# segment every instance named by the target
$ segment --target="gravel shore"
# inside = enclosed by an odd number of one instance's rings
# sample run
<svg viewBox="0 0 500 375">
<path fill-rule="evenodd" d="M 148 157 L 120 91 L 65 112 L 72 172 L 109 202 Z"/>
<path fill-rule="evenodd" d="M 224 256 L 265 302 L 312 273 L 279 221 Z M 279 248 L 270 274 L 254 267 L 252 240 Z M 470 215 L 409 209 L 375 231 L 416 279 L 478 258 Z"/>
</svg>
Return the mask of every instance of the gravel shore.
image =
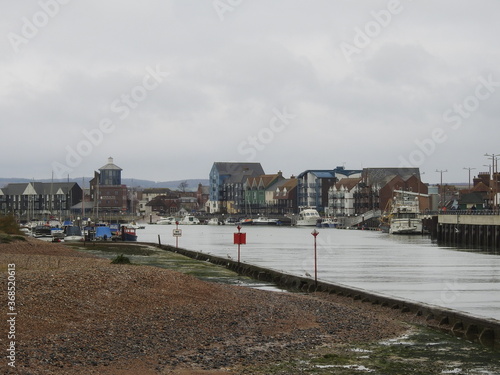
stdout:
<svg viewBox="0 0 500 375">
<path fill-rule="evenodd" d="M 32 240 L 0 245 L 3 315 L 0 341 L 2 349 L 7 347 L 7 265 L 15 263 L 16 293 L 16 369 L 9 368 L 4 355 L 0 367 L 0 372 L 10 374 L 235 374 L 252 373 L 245 370 L 263 363 L 280 362 L 323 346 L 360 342 L 369 342 L 399 335 L 407 329 L 396 312 L 341 297 L 269 292 L 241 287 L 204 282 L 188 275 L 153 267 L 130 265 L 113 265 L 108 261 L 77 252 L 62 245 Z"/>
</svg>

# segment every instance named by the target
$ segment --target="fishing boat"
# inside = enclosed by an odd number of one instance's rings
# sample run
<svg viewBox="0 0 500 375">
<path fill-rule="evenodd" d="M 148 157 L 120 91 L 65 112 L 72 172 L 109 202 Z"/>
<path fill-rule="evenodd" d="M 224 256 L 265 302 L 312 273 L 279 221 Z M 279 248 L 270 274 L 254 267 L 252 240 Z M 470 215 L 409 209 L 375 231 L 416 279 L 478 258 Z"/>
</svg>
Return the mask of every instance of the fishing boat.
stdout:
<svg viewBox="0 0 500 375">
<path fill-rule="evenodd" d="M 296 226 L 316 226 L 318 222 L 322 220 L 317 210 L 312 208 L 307 208 L 300 211 L 296 222 Z"/>
<path fill-rule="evenodd" d="M 419 196 L 428 196 L 423 194 L 415 193 L 407 191 L 395 190 L 396 194 L 393 199 L 392 206 L 389 217 L 389 234 L 421 234 L 423 230 L 422 220 L 420 216 L 419 201 Z"/>
<path fill-rule="evenodd" d="M 135 228 L 127 226 L 122 226 L 121 229 L 121 239 L 124 241 L 129 241 L 127 242 L 133 241 L 137 241 L 138 236 L 137 236 Z"/>
</svg>

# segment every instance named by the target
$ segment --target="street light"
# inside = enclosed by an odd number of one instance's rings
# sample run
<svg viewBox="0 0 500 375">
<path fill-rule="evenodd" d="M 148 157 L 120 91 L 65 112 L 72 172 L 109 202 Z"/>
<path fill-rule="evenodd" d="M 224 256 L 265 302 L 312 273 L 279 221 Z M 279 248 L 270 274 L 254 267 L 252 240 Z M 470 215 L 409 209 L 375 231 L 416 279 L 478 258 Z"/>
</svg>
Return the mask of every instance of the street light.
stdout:
<svg viewBox="0 0 500 375">
<path fill-rule="evenodd" d="M 470 171 L 469 172 L 469 191 L 471 188 L 471 170 L 475 170 L 476 168 L 469 167 L 465 167 L 462 169 Z"/>
<path fill-rule="evenodd" d="M 497 205 L 497 175 L 498 169 L 497 171 L 498 155 L 500 154 L 491 154 L 485 153 L 484 156 L 488 156 L 487 157 L 492 159 L 492 164 L 490 176 L 490 189 L 493 193 L 492 202 L 494 210 Z"/>
<path fill-rule="evenodd" d="M 444 199 L 443 198 L 444 193 L 443 184 L 442 179 L 443 181 L 443 173 L 449 172 L 446 170 L 437 170 L 436 168 L 436 172 L 440 173 L 440 191 L 441 189 L 440 197 L 440 207 L 442 204 Z"/>
</svg>

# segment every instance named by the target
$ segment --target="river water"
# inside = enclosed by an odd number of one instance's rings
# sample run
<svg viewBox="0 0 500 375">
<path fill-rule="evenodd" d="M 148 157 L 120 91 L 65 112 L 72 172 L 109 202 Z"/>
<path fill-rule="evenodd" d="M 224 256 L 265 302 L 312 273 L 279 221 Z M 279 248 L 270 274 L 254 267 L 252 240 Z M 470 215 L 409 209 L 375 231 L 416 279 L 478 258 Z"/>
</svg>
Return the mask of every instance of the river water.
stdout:
<svg viewBox="0 0 500 375">
<path fill-rule="evenodd" d="M 318 279 L 325 281 L 363 289 L 387 295 L 449 308 L 479 316 L 500 320 L 500 254 L 489 253 L 476 249 L 461 249 L 439 246 L 424 236 L 396 236 L 375 231 L 343 230 L 331 228 L 320 228 L 316 246 Z M 240 261 L 296 275 L 314 275 L 314 238 L 311 234 L 313 227 L 289 227 L 245 226 L 240 230 L 246 233 L 247 245 L 241 245 Z M 187 249 L 237 259 L 237 245 L 233 245 L 233 234 L 238 230 L 233 226 L 184 225 L 179 227 L 182 231 L 182 237 L 178 238 L 179 246 Z M 172 234 L 173 225 L 146 225 L 145 229 L 137 230 L 139 242 L 158 242 L 159 235 L 161 243 L 175 246 L 176 241 Z"/>
</svg>

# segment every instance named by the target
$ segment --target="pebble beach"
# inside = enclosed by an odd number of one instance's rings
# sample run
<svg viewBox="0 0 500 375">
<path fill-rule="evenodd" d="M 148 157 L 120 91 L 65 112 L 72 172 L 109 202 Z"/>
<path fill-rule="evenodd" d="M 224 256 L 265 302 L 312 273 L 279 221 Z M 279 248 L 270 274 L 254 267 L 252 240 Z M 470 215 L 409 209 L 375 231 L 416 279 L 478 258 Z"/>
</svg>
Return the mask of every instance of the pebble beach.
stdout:
<svg viewBox="0 0 500 375">
<path fill-rule="evenodd" d="M 306 356 L 319 348 L 361 342 L 370 342 L 398 336 L 409 329 L 397 312 L 333 295 L 280 293 L 208 282 L 177 272 L 149 266 L 113 264 L 109 261 L 73 250 L 63 245 L 29 239 L 0 245 L 0 264 L 5 285 L 8 265 L 15 264 L 16 295 L 15 367 L 9 366 L 7 359 L 3 359 L 0 368 L 1 373 L 12 374 L 257 374 L 262 364 L 285 362 L 289 359 Z M 8 345 L 6 319 L 2 319 L 2 348 Z M 3 287 L 1 301 L 7 301 L 7 288 Z"/>
</svg>

